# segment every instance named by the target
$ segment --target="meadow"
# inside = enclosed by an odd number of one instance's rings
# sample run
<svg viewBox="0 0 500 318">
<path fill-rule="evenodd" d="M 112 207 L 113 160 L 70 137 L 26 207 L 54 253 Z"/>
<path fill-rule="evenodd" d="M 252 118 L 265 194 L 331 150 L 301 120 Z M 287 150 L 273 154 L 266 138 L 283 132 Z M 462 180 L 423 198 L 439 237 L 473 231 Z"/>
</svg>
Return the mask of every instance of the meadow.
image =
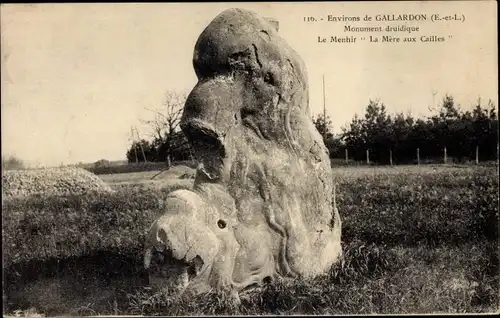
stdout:
<svg viewBox="0 0 500 318">
<path fill-rule="evenodd" d="M 343 224 L 344 259 L 323 276 L 300 282 L 276 281 L 241 295 L 241 305 L 236 305 L 215 293 L 191 299 L 187 302 L 154 293 L 145 286 L 148 277 L 142 268 L 141 255 L 144 232 L 155 217 L 161 214 L 163 200 L 170 191 L 179 188 L 189 188 L 193 180 L 179 174 L 164 174 L 151 181 L 151 171 L 99 176 L 115 189 L 115 193 L 43 198 L 39 196 L 12 199 L 3 203 L 3 243 L 5 276 L 4 303 L 8 312 L 34 307 L 38 312 L 50 315 L 62 314 L 79 315 L 116 314 L 127 315 L 197 315 L 230 314 L 248 315 L 279 314 L 461 313 L 497 311 L 499 302 L 498 203 L 498 167 L 464 166 L 424 166 L 346 167 L 332 168 L 334 181 L 337 185 L 337 201 Z"/>
</svg>

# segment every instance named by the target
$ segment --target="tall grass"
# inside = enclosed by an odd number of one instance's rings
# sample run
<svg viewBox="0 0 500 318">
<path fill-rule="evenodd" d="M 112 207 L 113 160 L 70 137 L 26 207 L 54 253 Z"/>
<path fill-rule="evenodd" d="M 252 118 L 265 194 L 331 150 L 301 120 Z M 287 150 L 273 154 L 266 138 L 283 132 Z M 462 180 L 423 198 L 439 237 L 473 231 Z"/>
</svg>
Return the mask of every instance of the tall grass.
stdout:
<svg viewBox="0 0 500 318">
<path fill-rule="evenodd" d="M 334 170 L 339 209 L 343 220 L 344 261 L 325 275 L 309 281 L 276 281 L 241 295 L 240 305 L 225 295 L 214 293 L 187 300 L 176 299 L 141 288 L 139 281 L 131 278 L 145 277 L 140 256 L 143 233 L 152 220 L 163 211 L 163 197 L 172 189 L 161 189 L 140 184 L 121 187 L 116 193 L 98 197 L 34 198 L 3 203 L 4 253 L 10 266 L 6 270 L 10 308 L 35 306 L 42 312 L 54 314 L 137 314 L 158 315 L 241 314 L 335 314 L 372 313 L 487 312 L 498 308 L 498 177 L 494 168 L 401 170 L 369 168 L 361 171 L 354 169 Z M 48 295 L 43 277 L 58 281 L 59 287 L 51 299 L 37 297 L 38 293 Z M 71 277 L 75 272 L 82 273 L 82 281 L 77 284 Z M 69 295 L 79 295 L 75 300 L 60 300 Z M 77 291 L 75 286 L 87 288 L 86 294 Z M 89 295 L 103 294 L 99 302 Z M 45 273 L 31 277 L 27 273 Z"/>
<path fill-rule="evenodd" d="M 361 240 L 344 244 L 345 258 L 342 265 L 333 266 L 329 273 L 308 281 L 277 281 L 241 295 L 241 304 L 236 304 L 232 299 L 221 293 L 211 293 L 193 298 L 177 300 L 164 294 L 141 291 L 128 295 L 129 302 L 123 311 L 132 314 L 155 315 L 224 315 L 229 314 L 249 315 L 336 314 L 430 313 L 441 312 L 447 313 L 486 312 L 495 310 L 498 302 L 498 255 L 494 252 L 495 248 L 492 242 L 488 243 L 486 248 L 480 244 L 466 244 L 462 246 L 431 248 L 427 246 L 409 247 L 389 247 L 372 244 L 366 245 Z"/>
</svg>

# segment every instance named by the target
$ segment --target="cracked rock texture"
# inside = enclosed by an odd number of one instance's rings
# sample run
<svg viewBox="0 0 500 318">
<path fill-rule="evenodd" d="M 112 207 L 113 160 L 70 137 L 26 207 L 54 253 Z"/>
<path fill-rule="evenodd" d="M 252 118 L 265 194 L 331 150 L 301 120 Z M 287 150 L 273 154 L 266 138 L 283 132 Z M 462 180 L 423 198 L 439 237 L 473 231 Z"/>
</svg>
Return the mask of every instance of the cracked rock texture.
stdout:
<svg viewBox="0 0 500 318">
<path fill-rule="evenodd" d="M 278 35 L 276 25 L 250 11 L 239 9 L 229 9 L 219 14 L 200 35 L 194 49 L 193 65 L 198 79 L 186 102 L 181 124 L 200 162 L 192 190 L 178 190 L 170 194 L 164 214 L 158 217 L 149 230 L 145 260 L 147 268 L 152 262 L 163 263 L 166 255 L 179 262 L 188 274 L 184 285 L 192 292 L 202 292 L 214 287 L 238 291 L 275 277 L 308 278 L 326 272 L 341 256 L 341 221 L 332 199 L 333 184 L 328 153 L 321 137 L 309 116 L 308 81 L 305 65 L 298 54 Z M 152 275 L 158 277 L 158 270 Z"/>
</svg>

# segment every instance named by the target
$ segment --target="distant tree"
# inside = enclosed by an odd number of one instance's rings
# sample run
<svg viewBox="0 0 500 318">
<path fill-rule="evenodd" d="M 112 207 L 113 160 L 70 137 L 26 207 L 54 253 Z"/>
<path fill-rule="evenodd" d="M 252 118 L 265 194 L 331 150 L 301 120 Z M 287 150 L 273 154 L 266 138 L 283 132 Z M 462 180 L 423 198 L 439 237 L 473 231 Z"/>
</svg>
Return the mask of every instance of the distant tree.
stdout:
<svg viewBox="0 0 500 318">
<path fill-rule="evenodd" d="M 489 99 L 488 105 L 489 113 L 489 117 L 491 120 L 495 120 L 498 119 L 497 116 L 497 108 L 495 104 L 490 100 Z"/>
<path fill-rule="evenodd" d="M 154 109 L 145 108 L 154 113 L 154 118 L 150 120 L 143 120 L 143 123 L 149 125 L 153 132 L 153 140 L 152 142 L 157 151 L 155 161 L 167 161 L 172 156 L 173 148 L 172 140 L 175 133 L 180 131 L 180 127 L 179 127 L 185 101 L 187 96 L 183 94 L 179 94 L 172 91 L 167 91 L 165 94 L 164 101 L 162 107 Z"/>
<path fill-rule="evenodd" d="M 192 160 L 194 155 L 192 152 L 191 146 L 188 141 L 187 137 L 185 135 L 182 131 L 178 131 L 173 133 L 170 139 L 170 156 L 173 161 L 179 161 Z M 160 148 L 159 152 L 166 153 Z"/>
<path fill-rule="evenodd" d="M 314 124 L 316 128 L 320 134 L 323 138 L 326 145 L 326 141 L 333 136 L 332 130 L 333 132 L 333 130 L 331 118 L 327 115 L 326 116 L 326 120 L 323 114 L 318 114 L 317 116 L 312 118 Z M 325 133 L 326 131 L 326 135 L 325 137 Z"/>
<path fill-rule="evenodd" d="M 26 167 L 23 161 L 19 158 L 13 155 L 9 155 L 11 156 L 2 156 L 2 170 L 21 170 L 26 169 Z"/>
<path fill-rule="evenodd" d="M 323 114 L 318 114 L 317 116 L 312 118 L 314 124 L 316 128 L 322 137 L 325 145 L 329 152 L 330 157 L 338 157 L 342 151 L 344 147 L 342 141 L 333 134 L 333 129 L 332 122 L 328 114 L 325 119 Z"/>
<path fill-rule="evenodd" d="M 370 150 L 370 159 L 373 161 L 389 161 L 389 151 L 393 146 L 394 137 L 392 119 L 387 113 L 385 105 L 377 100 L 370 100 L 365 112 L 364 117 L 360 117 L 356 114 L 351 122 L 348 126 L 343 128 L 343 132 L 341 137 L 349 151 L 350 157 L 356 160 L 364 160 L 366 156 L 366 150 Z"/>
<path fill-rule="evenodd" d="M 391 134 L 388 136 L 391 147 L 393 158 L 393 163 L 397 163 L 399 161 L 406 161 L 413 157 L 413 149 L 408 145 L 409 138 L 414 128 L 414 120 L 410 113 L 406 116 L 402 113 L 397 113 L 392 121 L 392 125 Z"/>
<path fill-rule="evenodd" d="M 454 125 L 455 121 L 459 119 L 459 115 L 460 111 L 458 105 L 456 105 L 453 97 L 449 95 L 445 95 L 439 108 L 436 113 L 429 118 L 428 123 L 428 129 L 434 147 L 433 151 L 437 156 L 441 156 L 445 146 L 449 157 L 451 154 L 456 155 L 453 132 Z"/>
<path fill-rule="evenodd" d="M 388 161 L 388 152 L 392 147 L 391 140 L 392 130 L 391 132 L 392 124 L 392 120 L 390 116 L 388 116 L 385 105 L 378 100 L 370 100 L 365 112 L 365 118 L 362 126 L 366 136 L 367 136 L 367 147 L 370 151 L 370 159 L 373 161 Z"/>
<path fill-rule="evenodd" d="M 442 160 L 444 147 L 446 147 L 448 156 L 460 160 L 473 159 L 478 148 L 481 161 L 497 158 L 498 128 L 497 109 L 493 102 L 489 101 L 487 108 L 481 105 L 480 98 L 470 111 L 462 111 L 452 96 L 446 95 L 437 109 L 433 109 L 433 114 L 426 118 L 415 119 L 411 115 L 397 114 L 393 117 L 387 113 L 384 105 L 378 101 L 370 101 L 363 116 L 355 115 L 352 121 L 346 126 L 342 128 L 342 140 L 349 151 L 349 158 L 357 160 L 365 160 L 366 150 L 370 149 L 370 161 L 381 163 L 387 162 L 389 151 L 392 150 L 393 163 L 415 162 L 417 148 L 421 158 Z"/>
<path fill-rule="evenodd" d="M 156 149 L 153 143 L 143 139 L 139 141 L 134 141 L 131 146 L 127 151 L 126 156 L 129 163 L 139 162 L 143 162 L 147 161 L 150 162 L 154 161 L 157 156 Z M 145 158 L 144 158 L 142 150 L 144 151 Z M 142 149 L 141 148 L 142 145 Z"/>
<path fill-rule="evenodd" d="M 328 139 L 326 145 L 329 151 L 329 154 L 331 158 L 343 158 L 344 156 L 345 145 L 340 138 L 336 136 L 332 136 L 332 138 Z"/>
<path fill-rule="evenodd" d="M 94 163 L 94 167 L 107 167 L 111 166 L 111 162 L 108 160 L 105 159 L 101 159 L 99 160 Z"/>
<path fill-rule="evenodd" d="M 348 149 L 350 158 L 357 160 L 363 160 L 364 152 L 366 148 L 368 136 L 367 137 L 366 133 L 363 128 L 363 121 L 358 114 L 354 114 L 352 121 L 346 126 L 342 128 L 341 139 L 345 145 L 346 148 Z"/>
<path fill-rule="evenodd" d="M 447 94 L 443 99 L 439 113 L 440 118 L 444 120 L 452 120 L 459 119 L 460 115 L 460 106 L 455 103 L 454 98 L 450 95 Z"/>
<path fill-rule="evenodd" d="M 477 145 L 479 146 L 480 154 L 483 158 L 495 159 L 497 156 L 498 134 L 498 126 L 497 109 L 494 103 L 489 99 L 488 106 L 479 108 L 479 100 L 475 110 L 474 125 L 474 134 L 480 136 L 476 141 Z"/>
</svg>

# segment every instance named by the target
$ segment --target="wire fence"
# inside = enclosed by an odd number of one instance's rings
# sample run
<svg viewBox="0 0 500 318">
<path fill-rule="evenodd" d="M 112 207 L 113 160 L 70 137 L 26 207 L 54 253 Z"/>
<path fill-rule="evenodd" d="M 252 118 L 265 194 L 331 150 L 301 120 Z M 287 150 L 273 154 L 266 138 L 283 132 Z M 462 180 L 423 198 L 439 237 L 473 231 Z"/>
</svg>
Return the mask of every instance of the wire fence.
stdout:
<svg viewBox="0 0 500 318">
<path fill-rule="evenodd" d="M 499 146 L 497 143 L 496 156 L 496 160 L 491 160 L 491 158 L 482 159 L 480 155 L 481 153 L 479 145 L 475 147 L 475 154 L 473 158 L 465 156 L 457 157 L 450 157 L 446 146 L 442 148 L 442 153 L 440 157 L 432 156 L 434 157 L 421 157 L 421 148 L 415 148 L 414 157 L 411 161 L 406 160 L 400 164 L 414 164 L 418 165 L 423 164 L 455 164 L 459 163 L 466 164 L 474 164 L 479 165 L 485 163 L 491 163 L 496 162 L 497 166 L 499 163 Z M 332 164 L 342 165 L 359 164 L 374 165 L 381 164 L 381 161 L 391 166 L 399 164 L 394 159 L 394 152 L 389 148 L 386 152 L 387 158 L 384 158 L 385 160 L 374 161 L 370 159 L 370 149 L 366 149 L 364 160 L 359 160 L 359 155 L 356 161 L 348 155 L 350 155 L 349 149 L 344 148 L 345 157 L 343 158 L 336 157 L 332 158 Z"/>
</svg>

